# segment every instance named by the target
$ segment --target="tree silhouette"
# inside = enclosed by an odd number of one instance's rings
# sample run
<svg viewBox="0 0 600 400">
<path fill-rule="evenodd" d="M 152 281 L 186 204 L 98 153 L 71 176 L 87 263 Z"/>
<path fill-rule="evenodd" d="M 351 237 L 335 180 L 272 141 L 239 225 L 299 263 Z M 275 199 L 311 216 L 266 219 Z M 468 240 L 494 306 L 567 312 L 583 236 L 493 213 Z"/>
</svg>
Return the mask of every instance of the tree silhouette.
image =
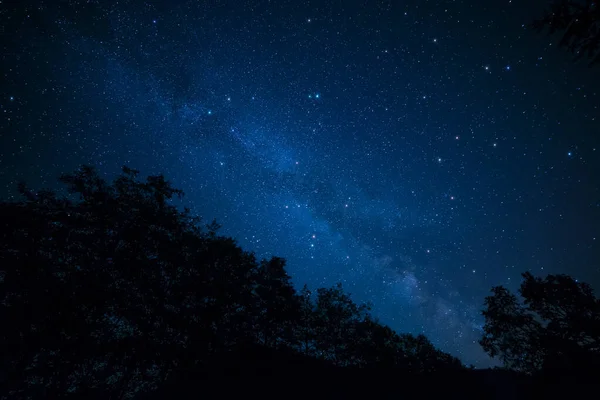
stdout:
<svg viewBox="0 0 600 400">
<path fill-rule="evenodd" d="M 249 277 L 256 273 L 258 265 L 253 255 L 240 249 L 232 239 L 216 236 L 215 225 L 202 229 L 187 210 L 180 211 L 167 203 L 174 195 L 182 195 L 160 176 L 150 177 L 144 183 L 137 179 L 138 172 L 124 167 L 122 175 L 110 186 L 91 168 L 85 167 L 76 173 L 62 177 L 74 199 L 58 199 L 53 193 L 46 191 L 35 193 L 20 186 L 26 200 L 21 203 L 3 203 L 0 207 L 3 222 L 2 253 L 1 309 L 3 370 L 12 371 L 1 384 L 14 394 L 37 393 L 43 397 L 53 397 L 56 393 L 75 392 L 122 398 L 139 391 L 152 390 L 176 368 L 192 367 L 209 354 L 230 347 L 252 332 L 245 322 L 251 310 L 254 285 Z"/>
<path fill-rule="evenodd" d="M 111 184 L 104 181 L 92 167 L 85 167 L 60 179 L 68 188 L 68 197 L 59 197 L 53 192 L 44 190 L 35 192 L 20 184 L 23 201 L 0 203 L 0 260 L 0 398 L 51 398 L 122 399 L 139 398 L 172 389 L 211 375 L 212 367 L 244 347 L 256 354 L 287 360 L 299 359 L 293 353 L 333 366 L 378 367 L 402 367 L 414 373 L 461 364 L 458 360 L 435 349 L 423 336 L 398 335 L 369 316 L 367 305 L 356 305 L 340 286 L 317 290 L 314 299 L 307 287 L 297 294 L 285 269 L 285 260 L 275 257 L 262 261 L 239 247 L 233 239 L 218 235 L 219 224 L 201 225 L 201 220 L 172 205 L 169 200 L 184 194 L 159 175 L 140 180 L 137 171 L 127 168 Z M 260 350 L 268 348 L 280 356 Z"/>
<path fill-rule="evenodd" d="M 278 347 L 282 345 L 289 347 L 295 345 L 295 336 L 293 331 L 295 323 L 300 317 L 300 305 L 297 301 L 296 292 L 291 283 L 291 279 L 285 270 L 285 260 L 275 257 L 270 260 L 261 262 L 257 272 L 255 293 L 258 297 L 255 301 L 257 318 L 255 322 L 258 342 L 270 347 Z"/>
<path fill-rule="evenodd" d="M 356 334 L 351 343 L 353 347 L 352 351 L 353 364 L 363 367 L 382 367 L 386 368 L 397 367 L 401 367 L 398 362 L 402 357 L 400 345 L 400 337 L 390 328 L 379 323 L 371 317 L 368 316 L 356 326 Z"/>
<path fill-rule="evenodd" d="M 532 23 L 532 27 L 540 32 L 547 30 L 549 34 L 562 33 L 562 37 L 558 45 L 565 48 L 575 55 L 575 60 L 586 58 L 590 59 L 590 65 L 597 65 L 600 61 L 600 10 L 596 1 L 590 0 L 555 0 L 542 18 L 537 20 Z"/>
<path fill-rule="evenodd" d="M 308 356 L 314 356 L 316 349 L 316 334 L 315 307 L 311 297 L 312 293 L 306 284 L 297 296 L 298 311 L 300 315 L 294 330 L 295 334 L 295 342 L 299 352 Z"/>
<path fill-rule="evenodd" d="M 363 304 L 359 306 L 352 301 L 348 294 L 344 293 L 341 283 L 331 288 L 318 288 L 317 293 L 316 304 L 314 312 L 314 325 L 316 333 L 316 340 L 315 344 L 316 352 L 319 356 L 332 361 L 334 364 L 343 366 L 349 364 L 349 350 L 348 346 L 352 338 L 356 333 L 356 326 L 366 315 L 369 310 L 369 306 Z"/>
<path fill-rule="evenodd" d="M 543 279 L 535 277 L 529 273 L 523 273 L 524 280 L 519 291 L 524 300 L 522 304 L 517 297 L 501 286 L 492 288 L 493 295 L 486 298 L 483 314 L 486 320 L 483 337 L 480 342 L 485 351 L 492 356 L 499 356 L 508 368 L 530 373 L 559 371 L 568 371 L 579 374 L 599 366 L 600 346 L 600 301 L 595 297 L 589 285 L 577 281 L 566 275 L 549 275 Z"/>
</svg>

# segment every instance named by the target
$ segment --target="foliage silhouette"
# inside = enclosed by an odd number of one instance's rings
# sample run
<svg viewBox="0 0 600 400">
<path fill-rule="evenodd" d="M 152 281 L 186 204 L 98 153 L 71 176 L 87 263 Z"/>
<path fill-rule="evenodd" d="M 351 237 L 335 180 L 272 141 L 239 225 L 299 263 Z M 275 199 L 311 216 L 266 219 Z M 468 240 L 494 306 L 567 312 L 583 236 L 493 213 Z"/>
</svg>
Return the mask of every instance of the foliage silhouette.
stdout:
<svg viewBox="0 0 600 400">
<path fill-rule="evenodd" d="M 459 360 L 437 350 L 424 336 L 399 335 L 370 317 L 367 305 L 356 305 L 340 286 L 317 290 L 315 297 L 306 287 L 297 294 L 287 274 L 284 259 L 257 260 L 254 254 L 242 250 L 232 238 L 219 236 L 216 222 L 203 226 L 200 219 L 170 204 L 172 198 L 184 195 L 161 176 L 151 176 L 142 182 L 137 171 L 127 168 L 111 184 L 102 179 L 92 167 L 86 167 L 61 177 L 70 195 L 61 198 L 52 191 L 31 191 L 24 185 L 18 186 L 24 200 L 0 203 L 1 238 L 0 245 L 0 398 L 55 398 L 118 399 L 145 398 L 168 388 L 182 387 L 184 381 L 198 381 L 236 349 L 258 346 L 283 354 L 295 354 L 330 366 L 364 368 L 377 366 L 398 367 L 412 373 L 463 369 Z"/>
<path fill-rule="evenodd" d="M 522 284 L 519 291 L 525 302 L 520 303 L 517 297 L 501 286 L 492 288 L 493 295 L 486 298 L 483 314 L 486 320 L 483 337 L 480 342 L 485 351 L 492 356 L 499 356 L 508 368 L 532 374 L 555 375 L 578 377 L 584 380 L 593 371 L 597 371 L 600 366 L 600 301 L 595 297 L 589 285 L 577 281 L 566 275 L 549 275 L 543 279 L 524 272 Z"/>
<path fill-rule="evenodd" d="M 547 31 L 551 34 L 558 33 L 562 33 L 562 37 L 558 46 L 565 48 L 575 55 L 575 61 L 585 58 L 589 59 L 590 66 L 597 65 L 600 61 L 600 9 L 596 1 L 590 0 L 555 0 L 542 18 L 535 21 L 531 24 L 533 28 L 540 32 Z"/>
</svg>

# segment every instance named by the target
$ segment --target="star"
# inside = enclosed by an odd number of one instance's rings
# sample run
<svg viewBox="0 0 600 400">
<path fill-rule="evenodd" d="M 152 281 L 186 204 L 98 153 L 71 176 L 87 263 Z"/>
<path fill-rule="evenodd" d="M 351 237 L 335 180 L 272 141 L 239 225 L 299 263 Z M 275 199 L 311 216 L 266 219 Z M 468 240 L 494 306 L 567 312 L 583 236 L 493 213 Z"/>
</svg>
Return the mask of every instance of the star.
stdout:
<svg viewBox="0 0 600 400">
<path fill-rule="evenodd" d="M 557 271 L 581 275 L 584 262 L 600 245 L 600 199 L 590 185 L 600 180 L 600 145 L 587 137 L 595 117 L 592 84 L 572 66 L 541 57 L 504 39 L 523 35 L 522 23 L 486 26 L 482 19 L 494 18 L 485 2 L 453 2 L 453 6 L 418 10 L 397 27 L 404 40 L 392 40 L 384 34 L 380 14 L 346 7 L 341 16 L 333 7 L 288 8 L 276 1 L 261 15 L 249 15 L 240 1 L 219 9 L 218 29 L 197 30 L 213 23 L 204 9 L 173 1 L 165 14 L 160 6 L 134 11 L 121 2 L 96 2 L 100 20 L 109 16 L 118 36 L 89 31 L 86 52 L 109 55 L 110 63 L 89 56 L 84 63 L 67 30 L 53 39 L 51 48 L 36 47 L 35 52 L 19 44 L 44 42 L 38 29 L 24 30 L 7 51 L 3 79 L 7 82 L 0 108 L 8 134 L 1 160 L 15 176 L 3 176 L 2 186 L 11 181 L 54 182 L 55 177 L 90 158 L 102 174 L 110 177 L 119 163 L 150 172 L 161 171 L 188 195 L 181 203 L 222 222 L 224 231 L 250 245 L 245 250 L 286 257 L 293 282 L 315 288 L 331 285 L 333 279 L 348 282 L 350 291 L 373 299 L 375 317 L 392 303 L 408 317 L 390 326 L 399 332 L 420 331 L 472 363 L 489 366 L 484 350 L 470 344 L 475 337 L 463 328 L 483 321 L 478 312 L 467 311 L 480 307 L 490 287 L 508 282 L 516 286 L 532 255 L 546 248 L 556 260 L 573 259 L 573 267 Z M 482 36 L 483 40 L 499 46 L 478 53 L 451 38 Z M 451 324 L 441 324 L 432 303 L 451 313 Z M 497 249 L 510 249 L 518 241 L 519 249 L 506 257 L 491 257 Z M 563 227 L 576 226 L 563 241 L 560 228 L 536 235 L 549 226 Z M 68 19 L 73 28 L 85 25 L 85 19 L 75 13 Z M 424 12 L 440 24 L 431 28 L 416 15 Z M 80 94 L 86 77 L 92 77 L 96 89 Z M 62 15 L 52 2 L 44 3 L 49 15 Z M 514 21 L 522 21 L 529 13 L 515 7 Z M 535 71 L 539 78 L 527 80 L 522 71 Z M 68 29 L 59 16 L 56 28 Z M 25 68 L 45 63 L 54 68 Z M 560 82 L 549 90 L 546 82 Z M 409 16 L 406 8 L 396 16 Z M 360 29 L 347 29 L 360 21 Z M 256 44 L 250 50 L 240 44 Z"/>
</svg>

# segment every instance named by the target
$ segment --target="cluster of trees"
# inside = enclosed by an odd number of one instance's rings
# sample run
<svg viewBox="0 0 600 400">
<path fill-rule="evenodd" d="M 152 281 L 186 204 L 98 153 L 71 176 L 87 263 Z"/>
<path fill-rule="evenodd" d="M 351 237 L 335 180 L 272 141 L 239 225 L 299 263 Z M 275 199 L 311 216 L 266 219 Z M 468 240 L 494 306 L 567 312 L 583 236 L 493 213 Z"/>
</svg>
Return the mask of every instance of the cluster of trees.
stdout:
<svg viewBox="0 0 600 400">
<path fill-rule="evenodd" d="M 275 257 L 264 261 L 241 249 L 233 239 L 219 235 L 216 222 L 204 226 L 187 209 L 179 210 L 169 200 L 183 194 L 158 175 L 140 181 L 137 171 L 126 168 L 110 185 L 88 166 L 60 178 L 70 193 L 62 197 L 51 191 L 35 192 L 21 185 L 22 201 L 0 203 L 0 380 L 0 398 L 138 398 L 181 382 L 182 377 L 198 377 L 215 361 L 241 347 L 256 346 L 283 354 L 294 354 L 332 366 L 360 370 L 402 371 L 403 375 L 440 372 L 451 375 L 466 370 L 458 359 L 436 349 L 424 335 L 398 334 L 372 317 L 368 306 L 354 303 L 340 285 L 311 292 L 307 287 L 296 291 L 285 269 L 285 260 Z M 564 275 L 550 275 L 544 279 L 525 274 L 519 298 L 501 286 L 493 288 L 482 312 L 486 320 L 481 346 L 493 357 L 499 357 L 508 369 L 531 374 L 589 376 L 600 369 L 600 303 L 589 286 Z"/>
<path fill-rule="evenodd" d="M 459 360 L 438 350 L 423 336 L 400 335 L 371 317 L 368 306 L 355 304 L 340 286 L 318 289 L 314 294 L 306 287 L 297 293 L 291 282 L 282 259 L 257 260 L 254 254 L 242 250 L 233 239 L 218 235 L 216 222 L 204 226 L 187 209 L 181 210 L 173 206 L 170 200 L 183 194 L 161 176 L 152 176 L 140 181 L 137 171 L 126 168 L 111 184 L 102 179 L 92 167 L 86 167 L 60 178 L 70 192 L 64 197 L 47 190 L 35 192 L 21 185 L 22 201 L 0 203 L 0 260 L 0 398 L 48 398 L 69 397 L 102 398 L 131 398 L 154 391 L 166 382 L 204 367 L 209 360 L 245 343 L 256 344 L 273 349 L 287 349 L 341 367 L 388 367 L 416 373 L 464 368 Z"/>
<path fill-rule="evenodd" d="M 484 334 L 480 342 L 484 350 L 493 357 L 499 357 L 507 368 L 531 375 L 555 376 L 576 378 L 580 381 L 596 381 L 600 365 L 600 300 L 595 297 L 590 286 L 567 275 L 549 275 L 545 278 L 534 277 L 531 273 L 523 273 L 523 281 L 519 291 L 520 299 L 502 286 L 494 287 L 491 296 L 486 298 L 483 313 L 485 319 Z"/>
</svg>

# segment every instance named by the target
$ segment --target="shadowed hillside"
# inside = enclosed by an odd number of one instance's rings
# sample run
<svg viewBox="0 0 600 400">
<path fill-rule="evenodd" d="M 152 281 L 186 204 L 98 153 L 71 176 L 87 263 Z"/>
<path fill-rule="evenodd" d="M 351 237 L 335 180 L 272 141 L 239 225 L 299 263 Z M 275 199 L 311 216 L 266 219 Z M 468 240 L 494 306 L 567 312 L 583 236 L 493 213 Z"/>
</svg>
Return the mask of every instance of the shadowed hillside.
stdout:
<svg viewBox="0 0 600 400">
<path fill-rule="evenodd" d="M 549 342 L 520 341 L 529 345 L 527 352 L 516 357 L 510 333 L 518 333 L 525 311 L 519 311 L 510 296 L 498 288 L 486 302 L 487 334 L 482 342 L 484 348 L 515 357 L 516 361 L 545 359 L 539 374 L 535 371 L 476 370 L 465 368 L 458 359 L 435 348 L 424 335 L 398 334 L 372 316 L 368 305 L 354 303 L 342 287 L 295 290 L 281 258 L 261 260 L 240 248 L 233 239 L 217 235 L 218 224 L 202 225 L 199 219 L 170 205 L 171 198 L 183 195 L 159 175 L 140 180 L 137 171 L 126 168 L 111 184 L 100 178 L 93 168 L 85 167 L 61 178 L 70 194 L 63 198 L 50 191 L 33 191 L 21 184 L 22 201 L 0 203 L 2 227 L 0 281 L 0 354 L 0 399 L 74 398 L 127 399 L 191 398 L 253 394 L 261 397 L 356 396 L 398 397 L 457 396 L 464 398 L 525 398 L 533 394 L 560 392 L 548 383 L 561 381 L 552 372 L 556 363 L 576 360 L 583 367 L 581 354 L 558 351 L 547 359 Z M 550 322 L 548 333 L 588 332 L 598 305 L 586 286 L 571 286 L 570 292 L 582 325 L 576 330 L 556 331 Z M 527 277 L 523 296 L 549 292 L 545 288 L 555 283 Z M 581 382 L 570 379 L 565 390 L 585 389 Z M 540 313 L 548 303 L 531 301 Z"/>
</svg>

